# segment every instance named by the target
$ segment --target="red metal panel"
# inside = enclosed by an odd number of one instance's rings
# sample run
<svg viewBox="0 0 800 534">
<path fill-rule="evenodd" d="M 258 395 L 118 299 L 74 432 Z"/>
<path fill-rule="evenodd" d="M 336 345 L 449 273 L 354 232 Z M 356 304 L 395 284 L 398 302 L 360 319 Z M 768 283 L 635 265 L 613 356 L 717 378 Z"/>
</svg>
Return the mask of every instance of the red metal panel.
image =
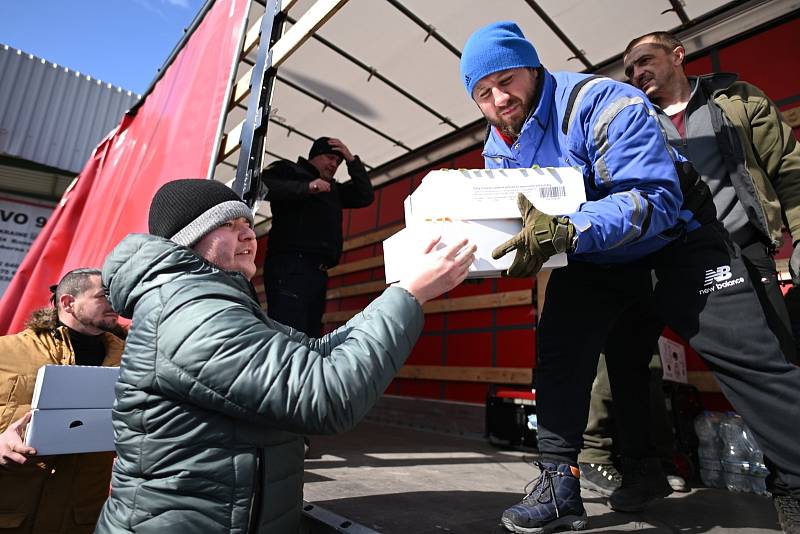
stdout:
<svg viewBox="0 0 800 534">
<path fill-rule="evenodd" d="M 685 66 L 686 73 L 689 75 L 694 75 L 698 76 L 712 72 L 712 65 L 710 56 L 706 55 L 686 63 Z"/>
<path fill-rule="evenodd" d="M 344 252 L 340 260 L 341 264 L 352 262 L 369 258 L 374 257 L 373 247 L 369 246 L 359 248 Z"/>
<path fill-rule="evenodd" d="M 365 308 L 374 298 L 370 295 L 363 296 L 359 296 L 349 297 L 343 298 L 338 300 L 339 305 L 339 309 L 346 310 L 352 310 L 356 309 L 359 310 Z"/>
<path fill-rule="evenodd" d="M 492 366 L 492 333 L 461 333 L 447 335 L 446 360 L 448 366 Z"/>
<path fill-rule="evenodd" d="M 440 331 L 444 329 L 444 321 L 445 315 L 440 313 L 435 314 L 425 314 L 425 320 L 424 331 L 428 332 L 435 331 Z"/>
<path fill-rule="evenodd" d="M 449 330 L 469 329 L 486 328 L 492 324 L 492 310 L 470 310 L 472 311 L 454 312 L 448 312 L 447 326 Z"/>
<path fill-rule="evenodd" d="M 444 399 L 454 401 L 477 403 L 484 404 L 488 392 L 488 384 L 478 383 L 456 382 L 449 382 L 445 384 Z"/>
<path fill-rule="evenodd" d="M 409 365 L 441 365 L 444 345 L 442 336 L 438 335 L 430 335 L 432 336 L 422 335 L 419 339 L 406 363 Z"/>
<path fill-rule="evenodd" d="M 476 149 L 453 159 L 451 163 L 452 167 L 458 169 L 480 169 L 484 168 L 484 161 L 482 155 L 482 149 Z"/>
<path fill-rule="evenodd" d="M 536 319 L 536 311 L 533 305 L 527 305 L 525 306 L 517 306 L 498 309 L 496 313 L 496 325 L 501 326 L 527 324 L 533 324 Z"/>
<path fill-rule="evenodd" d="M 404 379 L 395 379 L 394 383 L 397 385 L 397 394 L 404 396 L 418 397 L 432 399 L 441 399 L 441 385 L 440 381 Z"/>
<path fill-rule="evenodd" d="M 343 275 L 340 277 L 342 286 L 346 286 L 351 285 L 372 281 L 371 275 L 370 271 L 361 271 L 357 272 Z"/>
<path fill-rule="evenodd" d="M 524 278 L 502 277 L 496 280 L 497 288 L 497 292 L 513 291 L 525 289 L 531 289 L 535 287 L 535 278 Z"/>
<path fill-rule="evenodd" d="M 108 252 L 128 233 L 147 231 L 147 213 L 152 195 L 162 184 L 178 178 L 205 177 L 215 150 L 215 141 L 232 62 L 238 45 L 248 6 L 246 2 L 217 2 L 210 10 L 136 113 L 123 117 L 121 124 L 99 144 L 79 176 L 76 186 L 67 193 L 26 257 L 0 303 L 0 332 L 18 332 L 33 309 L 46 305 L 49 295 L 48 287 L 70 269 L 87 266 L 100 266 Z"/>
<path fill-rule="evenodd" d="M 448 292 L 447 298 L 456 298 L 477 295 L 492 294 L 492 284 L 490 280 L 469 280 L 464 282 L 449 292 Z"/>
<path fill-rule="evenodd" d="M 426 175 L 428 172 L 428 170 L 425 170 L 416 174 L 411 177 L 411 191 L 413 192 L 420 184 L 422 180 Z"/>
<path fill-rule="evenodd" d="M 378 204 L 376 199 L 370 206 L 362 208 L 345 210 L 345 213 L 349 214 L 350 223 L 344 234 L 347 238 L 359 235 L 368 232 L 373 231 L 376 227 Z"/>
<path fill-rule="evenodd" d="M 410 178 L 405 178 L 392 183 L 380 189 L 380 207 L 377 224 L 379 228 L 386 226 L 404 222 L 404 215 L 403 202 L 410 193 L 411 182 Z"/>
<path fill-rule="evenodd" d="M 769 30 L 728 46 L 719 51 L 719 57 L 721 70 L 739 73 L 741 79 L 757 85 L 773 100 L 779 100 L 789 97 L 800 95 L 800 54 L 798 54 L 798 40 L 797 36 L 800 32 L 800 19 L 794 19 Z"/>
<path fill-rule="evenodd" d="M 497 367 L 511 367 L 532 368 L 535 364 L 535 341 L 534 328 L 527 329 L 506 331 L 499 331 L 496 335 L 496 348 L 495 363 Z"/>
</svg>

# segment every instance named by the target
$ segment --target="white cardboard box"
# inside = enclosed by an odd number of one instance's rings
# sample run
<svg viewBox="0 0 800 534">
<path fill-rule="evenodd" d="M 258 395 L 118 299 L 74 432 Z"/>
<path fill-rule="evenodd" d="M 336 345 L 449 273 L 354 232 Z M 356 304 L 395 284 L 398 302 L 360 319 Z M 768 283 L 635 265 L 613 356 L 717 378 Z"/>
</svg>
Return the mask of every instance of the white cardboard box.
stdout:
<svg viewBox="0 0 800 534">
<path fill-rule="evenodd" d="M 38 370 L 32 403 L 32 418 L 26 430 L 26 444 L 36 449 L 39 455 L 95 452 L 114 450 L 114 438 L 111 417 L 111 409 L 115 398 L 114 389 L 119 373 L 119 367 L 105 367 L 46 365 Z"/>
<path fill-rule="evenodd" d="M 399 281 L 419 258 L 425 245 L 434 237 L 442 236 L 438 249 L 465 238 L 477 246 L 474 263 L 470 266 L 469 278 L 499 277 L 510 266 L 516 254 L 510 253 L 498 260 L 491 258 L 491 250 L 521 231 L 521 218 L 517 204 L 517 195 L 520 191 L 541 211 L 554 215 L 573 213 L 586 200 L 583 178 L 579 170 L 572 168 L 539 168 L 533 169 L 467 170 L 437 170 L 426 175 L 419 187 L 404 202 L 406 227 L 383 242 L 386 283 Z M 566 266 L 566 254 L 559 254 L 546 261 L 543 270 Z"/>
<path fill-rule="evenodd" d="M 62 410 L 34 410 L 33 414 L 26 436 L 26 444 L 36 449 L 38 455 L 46 455 L 111 451 L 115 450 L 111 413 L 111 409 L 66 409 Z"/>
</svg>

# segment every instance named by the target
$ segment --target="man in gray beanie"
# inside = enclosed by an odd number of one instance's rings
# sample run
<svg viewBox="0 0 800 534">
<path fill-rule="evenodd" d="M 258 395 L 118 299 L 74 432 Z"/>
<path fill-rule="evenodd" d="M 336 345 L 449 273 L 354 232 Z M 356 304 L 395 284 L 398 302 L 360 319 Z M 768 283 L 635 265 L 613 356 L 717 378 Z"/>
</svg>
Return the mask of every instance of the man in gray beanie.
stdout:
<svg viewBox="0 0 800 534">
<path fill-rule="evenodd" d="M 637 88 L 606 78 L 566 72 L 548 72 L 540 63 L 537 51 L 514 22 L 497 22 L 476 30 L 464 46 L 461 61 L 461 80 L 489 123 L 483 154 L 486 168 L 528 168 L 534 166 L 574 166 L 583 172 L 587 201 L 572 213 L 542 214 L 522 194 L 518 200 L 524 226 L 519 235 L 494 249 L 496 259 L 514 251 L 515 258 L 507 274 L 522 277 L 534 276 L 551 255 L 566 251 L 570 265 L 552 272 L 538 326 L 536 384 L 540 475 L 528 487 L 523 501 L 502 513 L 503 526 L 514 532 L 541 533 L 560 527 L 583 529 L 588 522 L 581 498 L 577 460 L 587 419 L 590 391 L 602 346 L 620 313 L 651 297 L 666 324 L 688 341 L 710 366 L 728 399 L 750 427 L 787 487 L 800 491 L 800 452 L 795 439 L 800 401 L 800 368 L 787 363 L 767 323 L 740 251 L 717 221 L 709 190 L 689 164 L 666 144 L 650 102 Z M 623 483 L 610 497 L 611 508 L 626 511 L 643 504 L 633 500 L 645 493 L 651 501 L 669 493 L 658 459 L 639 451 L 623 451 Z"/>
<path fill-rule="evenodd" d="M 433 252 L 436 241 L 430 243 L 414 275 L 389 288 L 356 317 L 324 338 L 312 339 L 268 318 L 260 308 L 249 280 L 255 273 L 256 244 L 250 210 L 229 187 L 211 180 L 176 180 L 161 187 L 152 201 L 149 220 L 150 235 L 129 235 L 108 255 L 101 274 L 113 308 L 132 322 L 117 384 L 113 419 L 117 457 L 112 476 L 112 490 L 96 528 L 98 533 L 143 532 L 195 533 L 200 532 L 299 532 L 303 481 L 303 433 L 336 433 L 352 427 L 368 411 L 405 361 L 423 328 L 422 304 L 459 284 L 465 277 L 475 249 L 465 242 Z"/>
</svg>

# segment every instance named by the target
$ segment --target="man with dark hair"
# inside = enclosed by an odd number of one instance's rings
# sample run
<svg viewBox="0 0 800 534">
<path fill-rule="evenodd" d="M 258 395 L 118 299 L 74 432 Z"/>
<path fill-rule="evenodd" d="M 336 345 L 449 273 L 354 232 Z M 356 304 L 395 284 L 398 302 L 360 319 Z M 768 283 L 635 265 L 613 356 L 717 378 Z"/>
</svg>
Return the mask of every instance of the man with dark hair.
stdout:
<svg viewBox="0 0 800 534">
<path fill-rule="evenodd" d="M 4 532 L 19 534 L 40 532 L 69 533 L 92 532 L 108 492 L 113 453 L 72 454 L 42 457 L 36 456 L 36 451 L 24 444 L 23 433 L 29 420 L 33 391 L 38 369 L 44 365 L 93 365 L 116 366 L 120 363 L 124 333 L 117 323 L 118 315 L 110 307 L 101 284 L 100 270 L 95 269 L 76 269 L 66 274 L 57 285 L 52 286 L 54 307 L 35 311 L 26 325 L 26 329 L 18 334 L 0 337 L 0 471 L 0 523 Z"/>
<path fill-rule="evenodd" d="M 321 137 L 314 141 L 307 159 L 300 157 L 296 164 L 286 160 L 275 161 L 265 169 L 262 178 L 272 210 L 272 225 L 269 235 L 264 275 L 269 317 L 313 337 L 320 337 L 328 276 L 326 271 L 339 263 L 342 250 L 342 208 L 361 208 L 370 205 L 374 198 L 374 192 L 363 163 L 338 138 Z M 343 160 L 346 164 L 351 181 L 343 183 L 335 182 L 334 175 Z"/>
<path fill-rule="evenodd" d="M 667 32 L 653 32 L 633 39 L 626 48 L 623 58 L 626 73 L 631 84 L 645 92 L 671 145 L 692 162 L 711 192 L 718 218 L 740 250 L 769 327 L 779 340 L 786 359 L 796 364 L 798 359 L 789 316 L 779 284 L 773 254 L 782 243 L 784 220 L 794 239 L 794 248 L 790 262 L 793 283 L 799 283 L 800 248 L 800 146 L 777 108 L 761 90 L 745 82 L 737 81 L 736 74 L 716 73 L 697 77 L 687 76 L 684 70 L 685 50 L 679 39 Z M 619 449 L 635 454 L 646 454 L 650 446 L 664 444 L 648 443 L 647 432 L 641 432 L 641 423 L 663 416 L 663 412 L 648 413 L 648 362 L 664 323 L 652 307 L 645 305 L 623 315 L 618 322 L 616 336 L 611 336 L 606 350 L 608 374 L 600 372 L 592 390 L 593 397 L 588 442 L 610 444 L 598 422 L 608 418 L 608 406 L 613 396 Z M 615 509 L 635 512 L 664 494 L 663 474 L 655 470 L 646 477 L 628 477 L 623 470 L 621 487 L 611 495 L 610 504 Z M 767 453 L 766 460 L 773 472 L 767 480 L 784 532 L 800 532 L 800 490 L 783 478 Z M 616 482 L 592 475 L 600 489 L 612 489 Z M 582 452 L 597 457 L 608 449 Z M 611 383 L 611 392 L 600 381 L 607 376 Z M 602 468 L 613 472 L 613 467 L 601 464 Z M 631 332 L 623 337 L 619 332 Z"/>
<path fill-rule="evenodd" d="M 581 498 L 577 458 L 587 420 L 590 389 L 603 345 L 618 316 L 631 306 L 652 298 L 665 322 L 688 341 L 713 370 L 726 396 L 748 424 L 790 488 L 800 489 L 800 449 L 795 445 L 800 401 L 800 369 L 787 363 L 766 321 L 739 250 L 716 219 L 707 186 L 665 141 L 651 104 L 638 89 L 610 79 L 566 72 L 549 72 L 542 66 L 535 49 L 514 22 L 497 22 L 476 30 L 464 46 L 461 59 L 461 78 L 468 93 L 490 123 L 483 153 L 487 168 L 526 168 L 534 166 L 575 166 L 583 172 L 587 200 L 574 213 L 541 214 L 522 194 L 518 201 L 523 222 L 522 232 L 493 251 L 495 258 L 515 252 L 508 275 L 523 277 L 535 275 L 550 256 L 564 251 L 569 255 L 569 265 L 551 273 L 538 326 L 536 382 L 540 476 L 529 485 L 522 502 L 506 510 L 501 518 L 505 528 L 518 533 L 541 533 L 560 527 L 583 529 L 588 522 Z M 623 472 L 640 473 L 651 469 L 649 458 L 628 458 Z"/>
</svg>

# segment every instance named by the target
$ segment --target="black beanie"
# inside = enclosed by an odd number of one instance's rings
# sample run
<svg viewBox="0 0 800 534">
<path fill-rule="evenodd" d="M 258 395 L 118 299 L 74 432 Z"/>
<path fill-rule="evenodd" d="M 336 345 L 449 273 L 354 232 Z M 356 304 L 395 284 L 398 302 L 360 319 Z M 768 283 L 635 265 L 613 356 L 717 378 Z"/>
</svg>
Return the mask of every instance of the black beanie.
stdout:
<svg viewBox="0 0 800 534">
<path fill-rule="evenodd" d="M 243 217 L 253 223 L 253 215 L 250 209 L 235 192 L 221 182 L 207 179 L 179 179 L 165 184 L 156 192 L 151 203 L 149 213 L 149 230 L 150 234 L 167 238 L 178 244 L 190 247 L 211 231 L 228 221 Z"/>
<path fill-rule="evenodd" d="M 314 141 L 311 148 L 308 157 L 309 161 L 310 160 L 319 155 L 324 154 L 333 154 L 337 155 L 344 160 L 344 157 L 342 153 L 334 148 L 329 144 L 329 137 L 320 137 Z"/>
</svg>

